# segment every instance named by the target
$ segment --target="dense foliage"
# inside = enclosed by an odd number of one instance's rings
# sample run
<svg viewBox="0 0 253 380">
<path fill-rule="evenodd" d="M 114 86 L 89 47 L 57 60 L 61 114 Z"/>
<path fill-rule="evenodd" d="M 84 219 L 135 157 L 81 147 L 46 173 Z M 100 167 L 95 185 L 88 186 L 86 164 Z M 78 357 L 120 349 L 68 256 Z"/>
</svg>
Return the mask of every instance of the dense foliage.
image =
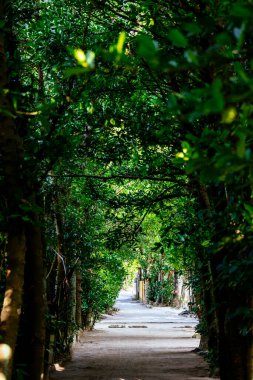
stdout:
<svg viewBox="0 0 253 380">
<path fill-rule="evenodd" d="M 79 328 L 91 328 L 98 317 L 112 306 L 127 273 L 127 262 L 141 265 L 149 282 L 149 300 L 176 304 L 174 287 L 179 274 L 183 275 L 194 292 L 194 307 L 201 320 L 199 329 L 213 369 L 219 367 L 221 380 L 252 380 L 252 216 L 253 212 L 252 199 L 252 24 L 253 8 L 250 0 L 221 1 L 116 1 L 9 1 L 0 0 L 0 96 L 1 126 L 0 141 L 1 233 L 0 237 L 2 306 L 1 323 L 1 344 L 11 348 L 0 360 L 3 379 L 35 379 L 47 378 L 49 366 L 68 352 L 75 334 Z"/>
</svg>

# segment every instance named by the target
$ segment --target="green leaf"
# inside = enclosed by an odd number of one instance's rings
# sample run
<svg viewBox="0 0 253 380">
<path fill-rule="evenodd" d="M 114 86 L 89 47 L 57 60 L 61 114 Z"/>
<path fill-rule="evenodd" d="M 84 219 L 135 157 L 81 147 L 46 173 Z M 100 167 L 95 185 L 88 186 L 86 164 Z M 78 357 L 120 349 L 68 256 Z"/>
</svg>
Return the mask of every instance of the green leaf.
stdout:
<svg viewBox="0 0 253 380">
<path fill-rule="evenodd" d="M 198 64 L 198 55 L 196 51 L 190 50 L 186 50 L 184 54 L 184 56 L 190 64 L 191 63 Z"/>
<path fill-rule="evenodd" d="M 65 69 L 63 72 L 64 77 L 66 78 L 76 75 L 80 75 L 86 73 L 87 73 L 87 69 L 80 67 L 73 67 L 71 68 Z"/>
<path fill-rule="evenodd" d="M 222 119 L 221 122 L 225 124 L 229 124 L 233 122 L 235 119 L 237 115 L 237 112 L 235 108 L 234 107 L 230 107 L 230 108 L 225 109 L 222 115 Z"/>
<path fill-rule="evenodd" d="M 177 101 L 176 97 L 172 94 L 171 93 L 168 97 L 167 103 L 168 109 L 173 109 L 177 107 Z"/>
<path fill-rule="evenodd" d="M 239 158 L 243 159 L 245 158 L 246 148 L 246 134 L 242 132 L 238 132 L 237 134 L 239 137 L 239 142 L 238 140 L 236 151 Z"/>
<path fill-rule="evenodd" d="M 242 66 L 240 62 L 235 62 L 234 66 L 235 70 L 237 73 L 240 79 L 247 84 L 250 83 L 250 80 Z"/>
<path fill-rule="evenodd" d="M 124 31 L 120 33 L 116 47 L 118 54 L 121 54 L 123 50 L 124 45 L 126 37 L 126 33 Z"/>
<path fill-rule="evenodd" d="M 156 53 L 157 50 L 154 42 L 152 38 L 146 35 L 142 34 L 137 37 L 138 49 L 138 55 L 148 58 L 152 56 Z"/>
<path fill-rule="evenodd" d="M 196 23 L 186 23 L 183 25 L 183 29 L 187 31 L 191 35 L 195 35 L 201 33 L 201 29 L 199 25 Z"/>
<path fill-rule="evenodd" d="M 188 43 L 188 42 L 185 36 L 177 29 L 174 29 L 169 31 L 168 36 L 172 43 L 176 46 L 184 48 L 187 47 Z"/>
<path fill-rule="evenodd" d="M 205 103 L 205 113 L 207 114 L 211 113 L 222 112 L 224 108 L 224 104 L 225 104 L 223 95 L 221 91 L 222 85 L 222 83 L 220 79 L 218 79 L 214 81 L 211 88 L 211 99 Z"/>
<path fill-rule="evenodd" d="M 90 50 L 85 53 L 82 49 L 78 48 L 79 49 L 74 49 L 68 48 L 69 51 L 74 57 L 81 66 L 86 69 L 94 69 L 95 65 L 94 61 L 95 59 L 95 54 L 92 50 L 91 52 Z"/>
<path fill-rule="evenodd" d="M 205 240 L 201 242 L 201 246 L 206 247 L 208 247 L 210 244 L 210 240 Z"/>
<path fill-rule="evenodd" d="M 238 18 L 247 19 L 252 19 L 253 15 L 253 8 L 250 6 L 246 6 L 243 2 L 239 2 L 235 4 L 234 4 L 232 8 L 231 14 L 236 17 Z"/>
<path fill-rule="evenodd" d="M 253 206 L 250 204 L 245 203 L 244 205 L 245 209 L 249 212 L 250 215 L 253 219 Z"/>
</svg>

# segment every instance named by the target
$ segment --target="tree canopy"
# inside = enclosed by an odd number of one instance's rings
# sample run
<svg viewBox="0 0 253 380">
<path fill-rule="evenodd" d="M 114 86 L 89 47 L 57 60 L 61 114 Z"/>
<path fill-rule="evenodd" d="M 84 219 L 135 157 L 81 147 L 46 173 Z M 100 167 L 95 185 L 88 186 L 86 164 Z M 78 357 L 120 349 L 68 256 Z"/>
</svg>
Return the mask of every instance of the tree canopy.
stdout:
<svg viewBox="0 0 253 380">
<path fill-rule="evenodd" d="M 170 1 L 79 1 L 9 1 L 0 0 L 0 160 L 1 214 L 0 225 L 2 310 L 1 317 L 1 350 L 7 347 L 0 359 L 2 379 L 46 379 L 50 365 L 67 353 L 79 328 L 91 328 L 102 313 L 111 308 L 128 272 L 128 266 L 142 266 L 149 283 L 150 300 L 176 301 L 171 273 L 184 275 L 194 294 L 194 307 L 200 319 L 199 330 L 204 338 L 211 370 L 218 368 L 221 380 L 252 380 L 252 214 L 252 69 L 253 65 L 252 26 L 253 7 L 250 0 Z M 161 284 L 156 281 L 158 271 L 168 274 Z"/>
</svg>

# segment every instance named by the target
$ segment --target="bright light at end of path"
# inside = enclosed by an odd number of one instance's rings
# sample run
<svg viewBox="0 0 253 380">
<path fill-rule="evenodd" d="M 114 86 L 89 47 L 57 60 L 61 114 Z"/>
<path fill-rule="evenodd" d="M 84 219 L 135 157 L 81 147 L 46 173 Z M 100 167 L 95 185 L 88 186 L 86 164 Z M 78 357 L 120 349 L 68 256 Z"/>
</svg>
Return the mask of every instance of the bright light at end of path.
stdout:
<svg viewBox="0 0 253 380">
<path fill-rule="evenodd" d="M 57 362 L 55 365 L 55 370 L 59 372 L 64 371 L 64 367 L 60 366 L 59 362 L 58 364 Z"/>
<path fill-rule="evenodd" d="M 6 380 L 6 376 L 4 374 L 0 373 L 0 380 Z"/>
</svg>

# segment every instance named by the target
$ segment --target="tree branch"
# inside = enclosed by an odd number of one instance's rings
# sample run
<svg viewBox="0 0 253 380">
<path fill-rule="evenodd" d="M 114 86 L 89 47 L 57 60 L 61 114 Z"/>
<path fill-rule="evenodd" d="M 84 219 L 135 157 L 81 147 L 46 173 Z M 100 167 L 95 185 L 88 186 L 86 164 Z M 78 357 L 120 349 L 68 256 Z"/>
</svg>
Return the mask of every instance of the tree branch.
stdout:
<svg viewBox="0 0 253 380">
<path fill-rule="evenodd" d="M 143 177 L 135 175 L 118 175 L 104 176 L 100 175 L 78 174 L 66 174 L 60 175 L 48 174 L 47 177 L 62 178 L 87 178 L 96 179 L 104 181 L 116 179 L 122 179 L 143 180 L 157 181 L 164 182 L 173 182 L 174 180 L 173 178 L 165 177 L 161 177 L 143 176 Z"/>
</svg>

